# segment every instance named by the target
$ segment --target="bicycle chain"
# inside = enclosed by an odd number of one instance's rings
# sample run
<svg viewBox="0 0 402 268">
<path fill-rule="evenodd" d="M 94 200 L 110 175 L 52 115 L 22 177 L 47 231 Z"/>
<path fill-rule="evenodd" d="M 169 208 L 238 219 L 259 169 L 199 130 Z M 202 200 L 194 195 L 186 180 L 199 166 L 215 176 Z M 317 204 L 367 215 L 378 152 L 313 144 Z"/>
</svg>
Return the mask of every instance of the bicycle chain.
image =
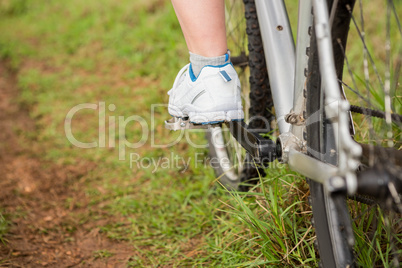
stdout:
<svg viewBox="0 0 402 268">
<path fill-rule="evenodd" d="M 360 203 L 365 203 L 363 204 L 370 205 L 377 204 L 377 202 L 372 198 L 364 195 L 356 194 L 352 196 L 347 196 L 348 199 L 356 201 Z"/>
<path fill-rule="evenodd" d="M 365 115 L 378 118 L 385 119 L 385 113 L 382 111 L 361 107 L 355 105 L 351 105 L 350 107 L 350 111 L 354 113 L 364 114 Z M 372 198 L 364 195 L 356 194 L 352 196 L 348 196 L 348 199 L 354 200 L 360 203 L 365 203 L 363 204 L 371 205 L 378 204 L 375 199 Z M 396 114 L 391 114 L 392 121 L 400 123 L 401 121 L 402 123 L 402 115 Z"/>
<path fill-rule="evenodd" d="M 356 106 L 357 105 L 351 105 L 350 107 L 350 111 L 356 113 L 362 114 L 373 117 L 385 119 L 386 114 L 385 113 L 385 112 L 368 108 Z M 392 121 L 401 123 L 402 121 L 402 115 L 396 114 L 391 114 L 391 117 Z"/>
</svg>

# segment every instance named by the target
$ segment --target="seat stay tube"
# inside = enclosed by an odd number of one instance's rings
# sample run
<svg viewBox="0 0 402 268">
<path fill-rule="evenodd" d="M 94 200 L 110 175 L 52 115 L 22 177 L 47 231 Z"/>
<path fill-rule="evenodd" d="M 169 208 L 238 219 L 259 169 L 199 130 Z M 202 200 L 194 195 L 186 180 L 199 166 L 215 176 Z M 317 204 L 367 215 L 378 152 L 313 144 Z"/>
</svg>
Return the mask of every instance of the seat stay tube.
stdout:
<svg viewBox="0 0 402 268">
<path fill-rule="evenodd" d="M 307 68 L 308 60 L 307 49 L 310 44 L 310 40 L 309 29 L 312 25 L 313 21 L 313 17 L 311 12 L 312 8 L 312 4 L 311 0 L 304 0 L 299 2 L 298 17 L 298 21 L 296 57 L 295 83 L 294 88 L 294 95 L 295 97 L 293 106 L 295 112 L 302 112 L 302 105 L 300 105 L 299 99 L 302 95 L 305 84 L 306 78 L 304 70 Z"/>
<path fill-rule="evenodd" d="M 275 107 L 276 117 L 280 133 L 284 133 L 290 131 L 290 125 L 285 121 L 285 117 L 291 110 L 293 106 L 294 93 L 293 89 L 294 85 L 295 61 L 295 46 L 289 21 L 285 5 L 283 1 L 275 1 L 255 0 L 258 18 L 264 49 L 272 94 Z"/>
<path fill-rule="evenodd" d="M 307 108 L 305 107 L 306 103 L 305 95 L 303 92 L 306 88 L 307 82 L 306 84 L 307 79 L 305 71 L 307 69 L 308 61 L 308 48 L 310 45 L 310 38 L 309 29 L 312 25 L 313 21 L 312 10 L 312 4 L 311 0 L 304 0 L 299 2 L 298 17 L 297 42 L 296 43 L 296 54 L 295 77 L 294 89 L 293 112 L 294 116 L 300 120 L 297 121 L 301 121 L 301 124 L 293 124 L 291 132 L 298 138 L 303 141 L 303 131 L 305 127 L 305 120 L 303 112 Z"/>
<path fill-rule="evenodd" d="M 325 111 L 327 118 L 331 118 L 332 123 L 334 130 L 335 140 L 338 156 L 338 175 L 346 178 L 347 188 L 350 195 L 354 194 L 357 189 L 357 181 L 355 171 L 359 166 L 360 162 L 359 160 L 363 149 L 354 141 L 350 135 L 349 120 L 349 112 L 350 105 L 347 100 L 343 100 L 340 89 L 336 73 L 333 55 L 331 32 L 328 10 L 326 1 L 320 0 L 313 0 L 313 5 L 315 16 L 314 20 L 318 51 L 320 63 L 320 74 L 324 77 L 322 86 L 325 93 Z"/>
</svg>

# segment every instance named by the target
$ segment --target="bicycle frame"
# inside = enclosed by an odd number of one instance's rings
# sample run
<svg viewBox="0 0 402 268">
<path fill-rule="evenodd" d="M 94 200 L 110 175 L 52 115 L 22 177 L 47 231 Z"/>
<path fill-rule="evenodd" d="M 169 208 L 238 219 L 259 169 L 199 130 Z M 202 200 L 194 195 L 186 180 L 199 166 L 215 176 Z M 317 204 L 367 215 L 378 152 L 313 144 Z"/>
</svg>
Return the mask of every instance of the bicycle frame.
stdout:
<svg viewBox="0 0 402 268">
<path fill-rule="evenodd" d="M 291 28 L 284 1 L 277 1 L 255 0 L 256 8 L 265 55 L 277 122 L 280 134 L 276 144 L 259 136 L 265 130 L 250 130 L 245 123 L 233 121 L 227 123 L 233 136 L 255 159 L 262 162 L 273 161 L 277 156 L 278 150 L 282 162 L 289 164 L 290 168 L 313 180 L 323 184 L 326 188 L 331 187 L 329 180 L 340 178 L 344 185 L 337 185 L 346 189 L 351 196 L 357 189 L 357 180 L 355 171 L 359 165 L 359 161 L 362 151 L 361 146 L 354 142 L 349 133 L 349 102 L 343 99 L 339 87 L 334 65 L 328 8 L 325 0 L 299 0 L 299 14 L 296 47 L 293 39 Z M 308 60 L 306 50 L 310 43 L 308 32 L 313 22 L 312 8 L 315 12 L 314 20 L 320 66 L 320 74 L 324 77 L 322 85 L 325 95 L 325 113 L 332 121 L 331 126 L 334 131 L 334 143 L 332 147 L 338 156 L 338 166 L 331 165 L 308 155 L 307 152 L 315 156 L 320 154 L 308 149 L 304 140 L 303 135 L 306 124 L 311 123 L 315 118 L 303 118 L 306 102 L 304 94 L 307 79 L 305 72 Z M 197 127 L 185 122 L 181 119 L 173 119 L 165 122 L 167 128 L 174 130 L 192 128 Z"/>
<path fill-rule="evenodd" d="M 293 39 L 291 28 L 284 1 L 255 0 L 255 4 L 269 78 L 269 83 L 280 135 L 275 142 L 259 135 L 269 130 L 249 128 L 244 121 L 231 121 L 225 123 L 236 140 L 252 157 L 256 164 L 264 164 L 279 159 L 293 170 L 318 183 L 309 183 L 315 195 L 312 195 L 314 216 L 317 224 L 316 229 L 324 235 L 323 252 L 330 252 L 325 259 L 329 267 L 344 267 L 353 262 L 354 231 L 348 218 L 345 200 L 346 195 L 360 194 L 382 198 L 387 194 L 393 197 L 395 204 L 401 204 L 398 194 L 402 187 L 400 183 L 396 189 L 393 175 L 385 170 L 377 170 L 375 167 L 357 172 L 363 147 L 367 152 L 367 147 L 354 141 L 350 134 L 352 118 L 349 112 L 350 105 L 344 96 L 336 74 L 332 43 L 330 18 L 339 23 L 337 15 L 338 1 L 333 2 L 332 14 L 328 14 L 327 0 L 300 0 L 296 45 Z M 164 123 L 168 128 L 174 130 L 193 128 L 212 128 L 211 127 L 188 123 L 188 119 L 176 118 Z M 311 43 L 310 36 L 314 38 L 312 58 L 307 50 Z M 243 178 L 230 175 L 235 183 L 241 183 Z M 321 137 L 317 144 L 310 142 L 316 135 Z M 321 87 L 319 95 L 315 95 L 315 89 L 319 84 Z M 318 152 L 307 147 L 307 139 Z M 230 168 L 222 169 L 224 173 L 232 174 Z M 221 134 L 218 145 L 225 144 Z M 319 74 L 316 69 L 317 59 L 319 63 Z M 307 81 L 309 86 L 312 91 L 307 91 Z M 259 119 L 267 119 L 262 116 L 255 116 Z M 319 126 L 308 125 L 318 122 Z M 221 133 L 223 129 L 219 128 L 216 133 Z M 307 96 L 312 96 L 311 100 L 306 100 Z M 313 129 L 310 133 L 305 132 L 307 127 L 309 131 Z M 265 121 L 268 127 L 270 122 Z M 311 135 L 303 137 L 306 133 Z M 305 118 L 308 113 L 309 118 Z"/>
<path fill-rule="evenodd" d="M 292 33 L 284 1 L 273 1 L 255 0 L 263 43 L 278 126 L 280 134 L 279 141 L 282 148 L 282 161 L 289 164 L 290 168 L 318 182 L 326 184 L 331 177 L 340 176 L 346 178 L 347 188 L 350 194 L 355 193 L 357 186 L 355 171 L 359 163 L 358 159 L 361 153 L 361 147 L 353 141 L 349 134 L 349 128 L 348 115 L 349 103 L 341 98 L 333 62 L 332 47 L 328 10 L 325 1 L 319 0 L 307 0 L 299 1 L 299 13 L 296 48 L 293 40 Z M 305 69 L 307 65 L 308 58 L 306 54 L 306 49 L 310 43 L 308 31 L 313 22 L 312 7 L 315 13 L 315 22 L 321 69 L 321 74 L 326 78 L 324 82 L 326 113 L 333 119 L 334 135 L 339 157 L 339 167 L 332 166 L 308 156 L 306 146 L 303 142 L 303 128 L 305 128 L 305 118 L 303 118 L 303 112 L 305 108 L 305 100 L 303 93 L 306 82 Z M 307 168 L 312 166 L 316 168 Z"/>
<path fill-rule="evenodd" d="M 284 1 L 269 1 L 257 0 L 255 3 L 260 26 L 261 33 L 270 81 L 271 90 L 275 106 L 276 118 L 280 133 L 284 133 L 290 131 L 290 124 L 285 122 L 285 115 L 289 113 L 293 106 L 294 92 L 292 91 L 295 74 L 295 48 L 291 28 L 285 6 Z"/>
</svg>

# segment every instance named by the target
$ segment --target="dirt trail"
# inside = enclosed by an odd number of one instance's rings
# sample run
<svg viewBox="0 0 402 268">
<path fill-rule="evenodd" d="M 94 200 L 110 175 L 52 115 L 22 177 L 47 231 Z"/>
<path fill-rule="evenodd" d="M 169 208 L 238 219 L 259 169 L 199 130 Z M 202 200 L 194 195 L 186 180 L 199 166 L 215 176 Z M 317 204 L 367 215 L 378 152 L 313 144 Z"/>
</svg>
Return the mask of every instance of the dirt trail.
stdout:
<svg viewBox="0 0 402 268">
<path fill-rule="evenodd" d="M 126 267 L 128 261 L 135 253 L 132 246 L 127 243 L 113 241 L 104 237 L 99 228 L 100 223 L 92 220 L 80 220 L 89 218 L 80 216 L 88 213 L 86 206 L 89 201 L 84 192 L 84 185 L 88 172 L 96 168 L 96 164 L 85 162 L 75 165 L 60 165 L 46 161 L 39 156 L 44 155 L 40 145 L 34 138 L 25 139 L 15 133 L 34 133 L 35 123 L 29 116 L 29 112 L 23 109 L 15 100 L 18 96 L 17 75 L 8 69 L 5 62 L 0 62 L 0 208 L 12 222 L 10 229 L 6 237 L 6 244 L 0 244 L 0 267 Z M 101 208 L 91 208 L 100 211 L 95 211 L 98 215 L 102 214 Z M 80 206 L 76 205 L 79 200 Z"/>
</svg>

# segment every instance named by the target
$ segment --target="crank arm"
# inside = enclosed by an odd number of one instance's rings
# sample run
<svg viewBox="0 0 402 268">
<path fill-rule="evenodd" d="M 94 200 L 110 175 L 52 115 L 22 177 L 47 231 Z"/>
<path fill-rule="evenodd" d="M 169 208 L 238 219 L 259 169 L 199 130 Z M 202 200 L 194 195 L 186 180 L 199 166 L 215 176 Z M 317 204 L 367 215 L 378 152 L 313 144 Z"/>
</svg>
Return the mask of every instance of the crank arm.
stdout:
<svg viewBox="0 0 402 268">
<path fill-rule="evenodd" d="M 258 163 L 263 164 L 274 161 L 277 157 L 276 152 L 276 144 L 272 140 L 264 138 L 257 133 L 252 131 L 254 130 L 248 128 L 247 124 L 244 123 L 244 121 L 232 121 L 226 123 L 229 128 L 232 135 L 240 144 L 254 159 Z"/>
</svg>

